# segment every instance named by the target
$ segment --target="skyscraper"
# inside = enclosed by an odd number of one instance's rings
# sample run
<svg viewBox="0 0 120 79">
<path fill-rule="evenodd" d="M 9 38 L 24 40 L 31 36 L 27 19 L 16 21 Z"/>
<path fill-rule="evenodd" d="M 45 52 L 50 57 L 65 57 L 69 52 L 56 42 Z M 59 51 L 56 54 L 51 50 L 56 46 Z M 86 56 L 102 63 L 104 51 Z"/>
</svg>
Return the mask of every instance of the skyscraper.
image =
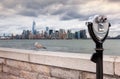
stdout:
<svg viewBox="0 0 120 79">
<path fill-rule="evenodd" d="M 67 39 L 73 39 L 73 34 L 70 29 L 69 31 L 68 29 L 67 34 Z"/>
<path fill-rule="evenodd" d="M 46 36 L 49 37 L 49 27 L 46 27 Z"/>
<path fill-rule="evenodd" d="M 32 30 L 32 31 L 33 36 L 36 32 L 35 27 L 36 24 L 35 21 L 33 21 Z"/>
<path fill-rule="evenodd" d="M 86 30 L 81 30 L 80 32 L 81 38 L 86 39 L 86 37 L 87 39 Z"/>
<path fill-rule="evenodd" d="M 49 27 L 46 27 L 46 31 L 49 31 Z"/>
<path fill-rule="evenodd" d="M 81 38 L 80 31 L 76 31 L 75 33 L 75 37 L 76 39 L 80 39 Z"/>
</svg>

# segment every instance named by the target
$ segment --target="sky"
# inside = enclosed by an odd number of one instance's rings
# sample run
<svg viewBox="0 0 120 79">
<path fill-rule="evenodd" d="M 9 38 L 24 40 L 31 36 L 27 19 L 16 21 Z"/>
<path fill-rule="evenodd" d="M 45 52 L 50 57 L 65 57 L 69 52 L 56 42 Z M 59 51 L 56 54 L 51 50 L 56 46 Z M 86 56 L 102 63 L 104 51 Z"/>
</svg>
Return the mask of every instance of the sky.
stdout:
<svg viewBox="0 0 120 79">
<path fill-rule="evenodd" d="M 107 16 L 109 21 L 111 24 L 109 35 L 111 36 L 115 36 L 119 34 L 120 34 L 120 0 L 0 0 L 0 34 L 6 33 L 21 34 L 23 29 L 27 30 L 31 30 L 32 26 L 32 22 L 35 21 L 36 23 L 36 29 L 39 31 L 47 26 L 51 28 L 57 29 L 61 28 L 66 29 L 87 29 L 87 27 L 85 24 L 89 17 L 96 15 L 103 15 Z"/>
</svg>

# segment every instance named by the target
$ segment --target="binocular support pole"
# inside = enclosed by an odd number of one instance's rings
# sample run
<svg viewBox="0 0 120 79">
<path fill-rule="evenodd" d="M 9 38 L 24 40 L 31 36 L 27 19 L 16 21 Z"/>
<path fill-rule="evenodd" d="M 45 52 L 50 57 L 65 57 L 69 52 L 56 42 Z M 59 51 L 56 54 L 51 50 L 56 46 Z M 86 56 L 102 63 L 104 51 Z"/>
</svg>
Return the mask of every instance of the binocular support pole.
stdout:
<svg viewBox="0 0 120 79">
<path fill-rule="evenodd" d="M 96 52 L 96 53 L 93 54 L 91 60 L 92 61 L 95 63 L 96 63 L 96 79 L 103 79 L 103 44 L 101 43 L 96 43 L 96 50 L 95 48 Z"/>
</svg>

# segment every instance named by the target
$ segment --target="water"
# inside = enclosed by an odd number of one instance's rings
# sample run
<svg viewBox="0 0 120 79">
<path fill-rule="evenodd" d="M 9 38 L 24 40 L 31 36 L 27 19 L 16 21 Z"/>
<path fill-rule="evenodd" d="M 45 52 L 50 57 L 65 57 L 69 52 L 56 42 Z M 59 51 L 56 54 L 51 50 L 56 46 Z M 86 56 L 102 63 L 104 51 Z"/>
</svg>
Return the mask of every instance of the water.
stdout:
<svg viewBox="0 0 120 79">
<path fill-rule="evenodd" d="M 72 53 L 87 53 L 91 54 L 96 51 L 94 51 L 95 46 L 94 42 L 91 40 L 0 40 L 0 47 L 14 48 L 21 49 L 35 50 L 38 51 L 40 50 L 45 51 L 56 51 Z M 119 48 L 120 50 L 120 42 L 119 42 L 120 40 L 106 40 L 104 44 L 104 54 L 109 55 L 120 55 Z M 46 47 L 48 49 L 37 49 L 34 47 L 34 43 L 37 42 L 38 42 Z"/>
</svg>

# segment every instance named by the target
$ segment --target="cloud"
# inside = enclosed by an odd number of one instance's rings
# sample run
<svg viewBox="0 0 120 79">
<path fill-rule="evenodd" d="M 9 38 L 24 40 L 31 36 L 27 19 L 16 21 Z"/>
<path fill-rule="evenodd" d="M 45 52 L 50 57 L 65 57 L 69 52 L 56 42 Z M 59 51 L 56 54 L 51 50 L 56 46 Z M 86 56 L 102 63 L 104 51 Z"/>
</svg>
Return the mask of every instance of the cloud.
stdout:
<svg viewBox="0 0 120 79">
<path fill-rule="evenodd" d="M 38 17 L 38 15 L 36 11 L 35 12 L 32 10 L 28 10 L 26 9 L 25 11 L 21 11 L 17 13 L 17 14 L 25 16 Z"/>
<path fill-rule="evenodd" d="M 115 12 L 119 10 L 120 9 L 119 7 L 118 9 L 119 5 L 118 6 L 112 2 L 118 2 L 117 4 L 120 4 L 119 1 L 120 2 L 119 0 L 106 0 L 108 1 L 100 0 L 101 1 L 95 0 L 67 0 L 68 1 L 60 0 L 33 0 L 35 1 L 31 0 L 0 0 L 1 1 L 0 6 L 2 6 L 2 11 L 5 10 L 6 12 L 6 16 L 12 15 L 13 14 L 25 16 L 37 17 L 41 15 L 59 15 L 60 20 L 64 20 L 79 19 L 86 19 L 84 18 L 88 17 L 92 15 L 99 14 L 104 14 L 111 13 L 111 12 L 111 8 L 109 8 L 113 5 L 115 7 L 114 11 L 112 11 L 113 12 Z"/>
<path fill-rule="evenodd" d="M 81 1 L 76 0 L 72 1 L 74 0 L 66 0 L 68 1 L 60 0 L 46 0 L 48 1 L 44 0 L 33 0 L 35 1 L 31 0 L 3 0 L 5 1 L 1 0 L 1 5 L 4 10 L 11 10 L 16 11 L 16 12 L 12 14 L 16 14 L 26 16 L 38 17 L 40 15 L 44 15 L 48 14 L 53 15 L 58 15 L 65 12 L 65 11 L 69 11 L 69 9 L 75 10 L 74 9 L 76 8 L 74 7 L 77 3 L 77 5 L 79 4 L 81 4 L 86 1 L 79 0 Z M 10 11 L 9 13 L 11 13 Z"/>
<path fill-rule="evenodd" d="M 120 9 L 119 7 L 120 3 L 120 1 L 118 0 L 98 0 L 100 1 L 96 0 L 66 0 L 67 1 L 61 0 L 0 0 L 1 1 L 0 6 L 0 12 L 1 10 L 0 16 L 1 18 L 7 16 L 5 17 L 13 15 L 18 15 L 34 17 L 38 17 L 42 15 L 53 15 L 59 17 L 60 20 L 69 20 L 73 19 L 86 20 L 87 17 L 97 14 L 103 14 L 107 15 L 110 14 L 115 15 L 113 14 L 119 13 Z M 114 9 L 111 8 L 115 7 L 114 8 Z"/>
<path fill-rule="evenodd" d="M 85 20 L 87 18 L 85 16 L 76 12 L 72 11 L 69 11 L 65 13 L 64 12 L 63 17 L 62 15 L 60 19 L 63 20 L 69 20 L 74 19 Z"/>
<path fill-rule="evenodd" d="M 33 0 L 35 1 L 31 0 L 1 0 L 1 6 L 5 9 L 13 9 L 17 11 L 18 13 L 20 13 L 18 12 L 23 13 L 23 11 L 27 10 L 31 11 L 30 10 L 34 12 L 35 11 L 45 11 L 43 10 L 47 8 L 45 7 L 52 5 L 60 3 L 62 4 L 63 2 L 63 4 L 67 2 L 66 1 L 60 0 L 59 1 L 53 0 L 46 0 L 48 1 L 44 0 Z"/>
</svg>

